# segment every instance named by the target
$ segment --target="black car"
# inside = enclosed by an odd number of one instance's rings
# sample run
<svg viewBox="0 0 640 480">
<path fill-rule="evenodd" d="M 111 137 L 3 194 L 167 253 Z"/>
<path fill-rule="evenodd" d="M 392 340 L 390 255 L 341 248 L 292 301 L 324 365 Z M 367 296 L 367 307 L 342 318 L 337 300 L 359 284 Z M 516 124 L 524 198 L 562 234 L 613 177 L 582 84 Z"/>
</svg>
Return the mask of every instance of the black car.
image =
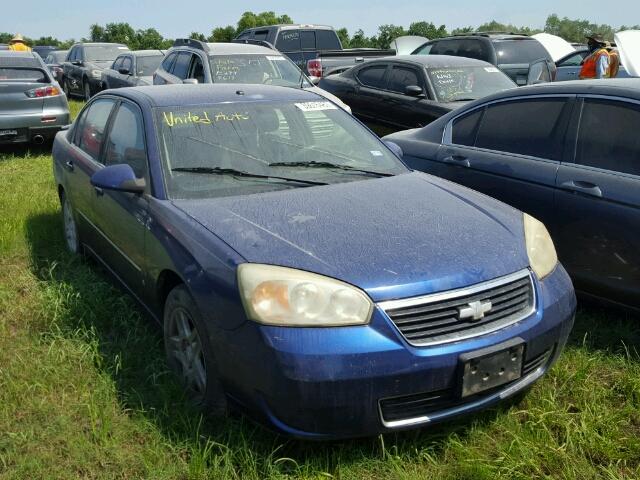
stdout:
<svg viewBox="0 0 640 480">
<path fill-rule="evenodd" d="M 40 45 L 38 46 L 34 46 L 32 49 L 33 52 L 38 54 L 43 60 L 47 58 L 48 54 L 59 49 L 58 47 L 54 46 L 46 46 Z"/>
<path fill-rule="evenodd" d="M 468 34 L 446 37 L 429 41 L 415 50 L 412 54 L 417 55 L 451 55 L 479 59 L 490 63 L 499 68 L 515 81 L 518 86 L 553 80 L 555 76 L 555 63 L 550 55 L 540 42 L 533 38 L 525 35 L 506 33 L 477 32 Z M 529 70 L 535 66 L 538 71 L 534 77 Z"/>
<path fill-rule="evenodd" d="M 93 95 L 102 89 L 102 71 L 111 66 L 118 55 L 130 50 L 126 45 L 113 43 L 91 43 L 83 42 L 72 46 L 63 65 L 63 73 L 62 86 L 67 97 L 76 95 L 88 100 Z"/>
<path fill-rule="evenodd" d="M 333 94 L 350 106 L 354 114 L 379 134 L 423 126 L 468 102 L 499 91 L 516 87 L 513 81 L 498 69 L 487 62 L 466 58 L 447 56 L 425 56 L 405 55 L 371 61 L 340 74 L 323 78 L 318 86 Z"/>
<path fill-rule="evenodd" d="M 62 65 L 66 58 L 69 50 L 56 50 L 48 53 L 44 61 L 47 66 L 51 72 L 55 80 L 62 84 L 62 76 L 63 72 Z"/>
<path fill-rule="evenodd" d="M 102 72 L 102 88 L 105 89 L 136 86 L 149 85 L 153 85 L 153 74 L 160 65 L 165 56 L 163 50 L 138 50 L 124 53 L 117 57 L 111 67 Z"/>
<path fill-rule="evenodd" d="M 470 104 L 437 120 L 425 128 L 397 133 L 385 138 L 398 144 L 404 151 L 404 160 L 410 167 L 445 178 L 490 195 L 534 216 L 547 225 L 556 245 L 560 259 L 573 278 L 576 290 L 640 309 L 640 137 L 637 132 L 640 121 L 640 78 L 552 83 L 503 92 Z"/>
</svg>

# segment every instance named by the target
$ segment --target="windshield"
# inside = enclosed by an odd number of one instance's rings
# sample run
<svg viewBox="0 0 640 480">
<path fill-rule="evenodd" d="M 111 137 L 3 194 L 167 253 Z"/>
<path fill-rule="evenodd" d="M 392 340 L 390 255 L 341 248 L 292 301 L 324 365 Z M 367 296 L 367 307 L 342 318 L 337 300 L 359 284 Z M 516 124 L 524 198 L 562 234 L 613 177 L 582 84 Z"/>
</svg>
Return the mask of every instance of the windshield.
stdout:
<svg viewBox="0 0 640 480">
<path fill-rule="evenodd" d="M 156 56 L 141 56 L 137 57 L 137 76 L 151 76 L 159 66 L 164 57 L 163 55 L 158 55 Z"/>
<path fill-rule="evenodd" d="M 124 51 L 130 50 L 125 46 L 109 45 L 105 45 L 103 46 L 86 46 L 84 50 L 85 54 L 85 61 L 113 61 L 119 55 Z"/>
<path fill-rule="evenodd" d="M 541 43 L 533 39 L 527 40 L 500 40 L 494 42 L 497 58 L 498 65 L 507 64 L 528 64 L 536 60 L 543 59 L 551 59 L 548 53 Z"/>
<path fill-rule="evenodd" d="M 445 68 L 426 68 L 438 101 L 442 102 L 467 101 L 474 100 L 490 94 L 512 88 L 516 86 L 506 75 L 497 68 L 492 66 L 472 66 L 467 67 Z"/>
<path fill-rule="evenodd" d="M 298 67 L 286 57 L 275 53 L 274 55 L 249 54 L 229 55 L 217 55 L 211 57 L 212 78 L 214 83 L 270 84 L 274 85 L 306 88 L 312 86 Z"/>
<path fill-rule="evenodd" d="M 156 121 L 162 156 L 166 187 L 170 198 L 210 198 L 258 193 L 269 191 L 303 187 L 313 183 L 327 184 L 369 179 L 406 172 L 406 167 L 372 134 L 341 109 L 326 100 L 302 103 L 274 102 L 228 103 L 195 107 L 185 107 L 156 109 Z M 257 178 L 229 173 L 231 169 L 243 173 L 266 176 L 271 178 Z"/>
<path fill-rule="evenodd" d="M 62 63 L 65 59 L 67 55 L 68 51 L 62 51 L 58 52 L 51 52 L 47 58 L 48 62 L 50 59 L 50 63 Z"/>
</svg>

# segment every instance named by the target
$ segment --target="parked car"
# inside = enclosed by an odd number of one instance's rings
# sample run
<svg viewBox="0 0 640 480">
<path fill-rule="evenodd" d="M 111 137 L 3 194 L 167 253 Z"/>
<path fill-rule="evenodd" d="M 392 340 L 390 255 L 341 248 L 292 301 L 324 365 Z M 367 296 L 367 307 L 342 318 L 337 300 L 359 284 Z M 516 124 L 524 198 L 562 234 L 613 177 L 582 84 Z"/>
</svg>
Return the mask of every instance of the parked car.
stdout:
<svg viewBox="0 0 640 480">
<path fill-rule="evenodd" d="M 125 45 L 113 43 L 93 43 L 86 42 L 73 44 L 63 65 L 63 75 L 62 86 L 67 97 L 79 96 L 87 100 L 102 89 L 102 71 L 112 65 L 117 56 L 130 49 Z"/>
<path fill-rule="evenodd" d="M 52 75 L 57 82 L 62 83 L 63 71 L 62 64 L 65 60 L 69 50 L 57 50 L 49 53 L 45 58 L 44 62 L 47 66 L 52 74 Z"/>
<path fill-rule="evenodd" d="M 102 72 L 102 88 L 104 89 L 146 85 L 153 85 L 153 74 L 157 69 L 164 58 L 164 52 L 161 50 L 140 50 L 125 53 L 118 56 L 113 63 L 111 67 Z"/>
<path fill-rule="evenodd" d="M 32 51 L 36 53 L 44 60 L 48 55 L 50 53 L 59 49 L 58 47 L 54 46 L 48 46 L 38 45 L 40 46 L 36 46 L 32 47 Z"/>
<path fill-rule="evenodd" d="M 502 70 L 519 86 L 545 81 L 552 81 L 555 76 L 555 64 L 549 53 L 540 42 L 526 35 L 501 33 L 477 32 L 468 34 L 458 35 L 432 40 L 415 50 L 412 54 L 419 55 L 451 55 L 472 58 L 488 62 Z M 537 70 L 537 74 L 532 76 L 531 68 Z"/>
<path fill-rule="evenodd" d="M 9 46 L 8 44 L 0 44 L 0 50 L 8 50 Z"/>
<path fill-rule="evenodd" d="M 176 39 L 173 48 L 168 51 L 166 57 L 153 75 L 153 83 L 157 85 L 183 83 L 269 84 L 299 88 L 314 91 L 350 112 L 350 108 L 335 96 L 324 91 L 312 84 L 305 74 L 290 60 L 272 48 L 250 43 L 207 43 L 192 39 Z"/>
<path fill-rule="evenodd" d="M 321 25 L 301 24 L 287 24 L 258 27 L 244 30 L 235 40 L 258 41 L 268 42 L 281 52 L 287 56 L 314 81 L 322 77 L 341 72 L 366 60 L 395 54 L 395 50 L 366 48 L 352 49 L 344 49 L 337 34 L 333 27 Z"/>
<path fill-rule="evenodd" d="M 398 147 L 384 144 L 350 115 L 317 94 L 300 89 L 255 85 L 175 85 L 162 87 L 138 87 L 103 91 L 85 106 L 70 131 L 57 136 L 53 152 L 54 173 L 62 207 L 66 244 L 71 252 L 86 250 L 112 271 L 163 326 L 168 361 L 192 399 L 207 412 L 223 413 L 228 405 L 237 406 L 276 429 L 298 437 L 324 439 L 391 432 L 447 420 L 494 405 L 523 390 L 540 378 L 560 355 L 572 325 L 576 303 L 569 277 L 556 259 L 551 239 L 539 221 L 488 197 L 440 179 L 409 170 L 394 153 Z M 324 132 L 314 132 L 311 127 L 320 115 L 328 126 Z"/>
<path fill-rule="evenodd" d="M 59 86 L 39 56 L 32 52 L 0 51 L 0 144 L 30 142 L 41 144 L 50 139 L 60 130 L 70 123 L 68 103 Z"/>
<path fill-rule="evenodd" d="M 353 68 L 342 74 L 323 78 L 319 85 L 322 89 L 331 93 L 350 106 L 355 115 L 378 133 L 382 134 L 405 129 L 423 126 L 468 102 L 499 91 L 516 87 L 515 83 L 501 71 L 487 62 L 467 58 L 438 55 L 428 56 L 406 55 L 375 60 Z"/>
<path fill-rule="evenodd" d="M 405 161 L 409 166 L 467 186 L 503 201 L 542 220 L 549 228 L 561 260 L 571 275 L 578 291 L 633 307 L 640 308 L 640 175 L 640 138 L 636 132 L 640 121 L 640 79 L 610 79 L 553 83 L 542 86 L 503 92 L 470 104 L 434 122 L 423 129 L 397 133 L 387 138 L 403 147 Z"/>
<path fill-rule="evenodd" d="M 557 70 L 555 81 L 577 80 L 582 67 L 582 62 L 589 52 L 588 48 L 581 48 L 572 53 L 571 53 L 560 59 L 556 62 Z M 622 64 L 616 76 L 616 78 L 628 78 L 629 75 Z"/>
</svg>

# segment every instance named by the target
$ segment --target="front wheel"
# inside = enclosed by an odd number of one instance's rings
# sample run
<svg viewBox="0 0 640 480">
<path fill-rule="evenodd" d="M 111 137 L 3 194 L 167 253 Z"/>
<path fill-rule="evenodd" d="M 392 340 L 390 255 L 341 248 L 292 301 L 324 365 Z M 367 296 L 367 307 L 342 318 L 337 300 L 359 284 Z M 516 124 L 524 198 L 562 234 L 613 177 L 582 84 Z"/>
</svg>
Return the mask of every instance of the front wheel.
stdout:
<svg viewBox="0 0 640 480">
<path fill-rule="evenodd" d="M 218 378 L 215 357 L 200 313 L 192 297 L 184 285 L 179 285 L 170 292 L 165 302 L 164 317 L 164 338 L 166 355 L 169 366 L 181 382 L 188 396 L 195 406 L 210 414 L 219 415 L 226 415 L 227 407 L 226 398 L 221 383 Z"/>
<path fill-rule="evenodd" d="M 91 97 L 91 90 L 90 86 L 89 81 L 85 79 L 85 80 L 83 83 L 84 100 L 87 101 L 89 101 Z"/>
<path fill-rule="evenodd" d="M 73 254 L 78 254 L 80 251 L 80 242 L 76 223 L 72 207 L 67 197 L 63 194 L 61 199 L 63 219 L 63 226 L 66 246 L 68 251 Z"/>
<path fill-rule="evenodd" d="M 69 86 L 67 78 L 63 79 L 62 84 L 63 91 L 68 100 L 69 99 L 70 99 L 71 92 Z"/>
</svg>

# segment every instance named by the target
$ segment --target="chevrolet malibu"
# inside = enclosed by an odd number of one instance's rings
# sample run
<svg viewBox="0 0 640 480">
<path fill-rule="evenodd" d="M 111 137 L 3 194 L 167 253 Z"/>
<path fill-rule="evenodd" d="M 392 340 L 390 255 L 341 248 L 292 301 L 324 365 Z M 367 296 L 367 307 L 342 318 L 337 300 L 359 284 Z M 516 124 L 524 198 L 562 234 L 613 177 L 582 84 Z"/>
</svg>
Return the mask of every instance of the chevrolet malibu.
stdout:
<svg viewBox="0 0 640 480">
<path fill-rule="evenodd" d="M 281 432 L 301 438 L 324 439 L 370 435 L 427 425 L 486 408 L 526 389 L 543 375 L 560 355 L 572 325 L 576 305 L 573 288 L 543 223 L 502 203 L 442 179 L 407 169 L 397 145 L 383 143 L 341 108 L 312 92 L 282 87 L 233 84 L 125 88 L 101 93 L 88 102 L 70 130 L 57 135 L 53 150 L 55 178 L 61 203 L 65 238 L 70 252 L 85 252 L 99 259 L 163 327 L 167 359 L 193 401 L 208 413 L 220 414 L 234 406 Z"/>
</svg>

